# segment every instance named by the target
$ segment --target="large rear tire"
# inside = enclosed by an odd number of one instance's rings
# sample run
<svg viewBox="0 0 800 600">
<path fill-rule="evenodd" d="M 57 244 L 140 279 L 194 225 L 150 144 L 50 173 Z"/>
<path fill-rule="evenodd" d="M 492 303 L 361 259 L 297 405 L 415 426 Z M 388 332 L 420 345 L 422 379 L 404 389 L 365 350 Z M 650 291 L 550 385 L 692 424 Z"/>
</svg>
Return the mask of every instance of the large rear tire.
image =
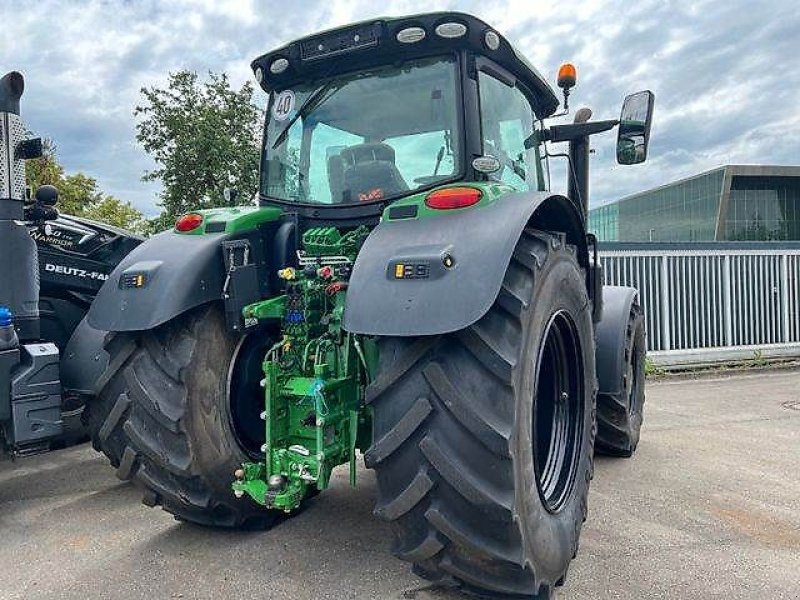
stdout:
<svg viewBox="0 0 800 600">
<path fill-rule="evenodd" d="M 388 338 L 380 343 L 381 372 L 366 394 L 374 412 L 374 443 L 366 454 L 366 464 L 376 470 L 379 492 L 376 515 L 391 523 L 395 540 L 393 553 L 413 563 L 416 573 L 431 580 L 447 580 L 471 592 L 509 597 L 549 598 L 554 586 L 564 582 L 568 565 L 576 553 L 581 526 L 586 517 L 595 423 L 594 404 L 596 388 L 592 321 L 584 274 L 576 261 L 575 248 L 565 244 L 562 237 L 527 229 L 518 243 L 499 296 L 490 312 L 471 327 L 453 334 L 427 338 Z"/>
<path fill-rule="evenodd" d="M 227 331 L 221 309 L 215 305 L 208 305 L 189 312 L 151 331 L 116 334 L 107 345 L 110 361 L 98 397 L 87 405 L 86 418 L 95 448 L 107 454 L 121 480 L 131 480 L 143 490 L 143 502 L 149 506 L 158 506 L 182 519 L 205 525 L 230 527 L 259 528 L 270 525 L 277 515 L 246 498 L 236 499 L 230 487 L 235 471 L 241 463 L 256 458 L 259 450 L 258 432 L 263 433 L 264 426 L 257 413 L 263 409 L 258 400 L 263 392 L 258 385 L 261 359 L 265 353 L 258 348 L 270 342 L 265 332 L 251 350 L 258 360 L 240 362 L 243 343 Z M 232 392 L 235 381 L 242 381 L 234 370 L 241 364 L 251 372 L 249 388 Z M 252 424 L 256 430 L 233 426 L 235 411 L 251 411 L 238 416 L 242 422 Z M 244 399 L 239 405 L 232 401 L 235 396 Z"/>
<path fill-rule="evenodd" d="M 599 453 L 611 456 L 628 457 L 633 455 L 638 445 L 643 419 L 643 411 L 645 399 L 645 371 L 646 343 L 644 314 L 638 303 L 633 303 L 627 323 L 624 353 L 625 366 L 619 387 L 621 391 L 617 393 L 609 393 L 599 392 L 597 402 L 597 421 L 598 429 L 595 447 Z"/>
</svg>

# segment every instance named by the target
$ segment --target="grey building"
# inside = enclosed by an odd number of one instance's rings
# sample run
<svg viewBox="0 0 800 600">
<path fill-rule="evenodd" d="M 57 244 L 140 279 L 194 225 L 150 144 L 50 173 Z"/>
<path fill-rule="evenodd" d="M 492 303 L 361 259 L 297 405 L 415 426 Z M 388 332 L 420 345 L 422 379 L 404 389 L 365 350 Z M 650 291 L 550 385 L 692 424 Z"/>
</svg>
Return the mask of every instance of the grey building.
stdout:
<svg viewBox="0 0 800 600">
<path fill-rule="evenodd" d="M 589 228 L 602 241 L 644 241 L 677 242 L 704 241 L 800 241 L 800 166 L 726 165 L 710 171 L 630 196 L 591 210 L 589 217 Z"/>
</svg>

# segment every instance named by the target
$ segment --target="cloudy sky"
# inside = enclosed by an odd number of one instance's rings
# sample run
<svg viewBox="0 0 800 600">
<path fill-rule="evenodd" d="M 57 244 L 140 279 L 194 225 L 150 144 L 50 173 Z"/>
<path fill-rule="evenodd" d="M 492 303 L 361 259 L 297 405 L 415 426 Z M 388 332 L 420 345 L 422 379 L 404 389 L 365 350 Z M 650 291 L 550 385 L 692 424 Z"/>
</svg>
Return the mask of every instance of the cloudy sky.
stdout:
<svg viewBox="0 0 800 600">
<path fill-rule="evenodd" d="M 27 77 L 23 111 L 28 126 L 40 135 L 54 139 L 67 172 L 82 171 L 98 179 L 104 190 L 129 201 L 148 214 L 157 214 L 158 185 L 139 181 L 142 173 L 153 165 L 135 140 L 134 108 L 141 87 L 165 83 L 168 72 L 186 68 L 199 72 L 226 71 L 237 86 L 252 76 L 248 66 L 253 57 L 305 34 L 367 18 L 449 9 L 471 12 L 497 27 L 545 74 L 553 77 L 560 63 L 571 60 L 578 67 L 579 83 L 571 98 L 573 107 L 590 106 L 598 118 L 615 118 L 623 95 L 647 87 L 657 94 L 650 160 L 642 166 L 622 167 L 613 164 L 613 133 L 595 138 L 592 168 L 592 201 L 594 205 L 726 163 L 800 164 L 800 15 L 795 1 L 605 1 L 494 0 L 447 2 L 408 0 L 328 0 L 130 1 L 112 0 L 75 2 L 0 0 L 0 71 L 19 70 Z"/>
</svg>

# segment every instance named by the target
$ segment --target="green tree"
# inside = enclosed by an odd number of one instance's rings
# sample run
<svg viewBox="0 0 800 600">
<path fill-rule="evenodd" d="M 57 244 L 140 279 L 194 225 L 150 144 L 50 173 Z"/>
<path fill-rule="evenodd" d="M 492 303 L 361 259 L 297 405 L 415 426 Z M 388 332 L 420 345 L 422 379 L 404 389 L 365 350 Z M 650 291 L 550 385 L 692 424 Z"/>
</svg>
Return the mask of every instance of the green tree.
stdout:
<svg viewBox="0 0 800 600">
<path fill-rule="evenodd" d="M 142 214 L 128 202 L 121 201 L 113 196 L 104 194 L 99 188 L 96 180 L 82 173 L 66 175 L 63 166 L 59 163 L 55 146 L 52 140 L 44 140 L 42 158 L 26 161 L 26 184 L 33 190 L 44 184 L 54 185 L 59 191 L 58 210 L 62 213 L 94 220 L 135 231 L 144 231 L 146 223 Z"/>
<path fill-rule="evenodd" d="M 170 74 L 167 87 L 142 88 L 143 103 L 135 108 L 134 115 L 140 119 L 137 125 L 137 139 L 156 162 L 157 168 L 144 174 L 144 180 L 160 180 L 163 185 L 160 204 L 164 212 L 151 223 L 155 229 L 171 225 L 176 217 L 189 210 L 225 206 L 224 189 L 230 187 L 236 188 L 243 203 L 252 198 L 257 188 L 260 130 L 264 112 L 252 102 L 253 87 L 248 81 L 238 91 L 231 87 L 227 75 L 210 73 L 206 81 L 200 82 L 196 73 L 185 70 Z"/>
</svg>

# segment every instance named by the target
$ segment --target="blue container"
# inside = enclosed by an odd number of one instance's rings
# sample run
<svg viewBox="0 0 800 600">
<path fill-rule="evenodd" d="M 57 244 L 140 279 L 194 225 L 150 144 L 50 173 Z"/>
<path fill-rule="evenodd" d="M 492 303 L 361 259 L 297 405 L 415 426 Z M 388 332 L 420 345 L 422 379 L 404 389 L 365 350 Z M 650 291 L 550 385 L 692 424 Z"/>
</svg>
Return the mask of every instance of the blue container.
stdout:
<svg viewBox="0 0 800 600">
<path fill-rule="evenodd" d="M 17 334 L 13 325 L 13 316 L 10 309 L 5 306 L 0 306 L 0 351 L 8 350 L 17 348 L 19 344 Z"/>
</svg>

